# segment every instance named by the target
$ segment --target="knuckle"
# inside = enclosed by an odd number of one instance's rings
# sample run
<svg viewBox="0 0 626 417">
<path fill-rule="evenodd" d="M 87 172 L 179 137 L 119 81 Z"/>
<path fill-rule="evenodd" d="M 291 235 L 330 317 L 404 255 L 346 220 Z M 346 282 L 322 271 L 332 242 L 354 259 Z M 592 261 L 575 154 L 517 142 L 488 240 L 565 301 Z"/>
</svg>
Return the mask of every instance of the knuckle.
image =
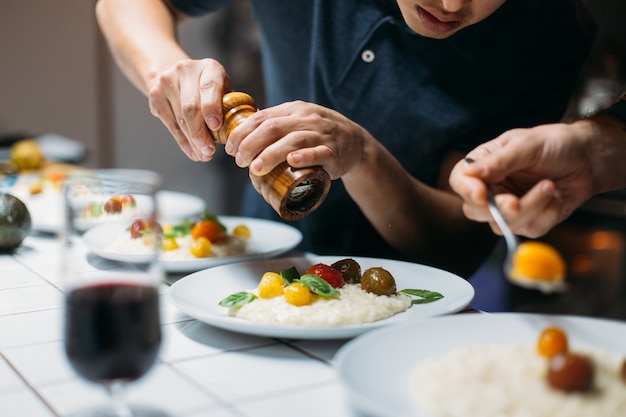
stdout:
<svg viewBox="0 0 626 417">
<path fill-rule="evenodd" d="M 280 129 L 279 124 L 276 119 L 265 119 L 267 120 L 262 120 L 260 123 L 261 128 L 265 131 L 270 134 L 272 134 L 279 131 Z"/>
<path fill-rule="evenodd" d="M 177 62 L 175 67 L 177 71 L 182 71 L 186 72 L 190 70 L 193 66 L 193 60 L 189 59 L 185 59 Z"/>
<path fill-rule="evenodd" d="M 321 124 L 324 120 L 323 116 L 317 112 L 311 112 L 305 118 L 308 123 L 315 125 Z"/>
<path fill-rule="evenodd" d="M 251 114 L 248 118 L 248 119 L 256 125 L 260 125 L 261 124 L 267 119 L 264 111 L 260 110 Z"/>
<path fill-rule="evenodd" d="M 181 107 L 183 116 L 186 117 L 192 117 L 199 113 L 199 106 L 197 102 L 190 100 L 186 100 L 188 101 L 183 102 Z"/>
<path fill-rule="evenodd" d="M 205 91 L 214 89 L 217 85 L 218 83 L 214 80 L 216 79 L 209 78 L 211 79 L 206 79 L 202 78 L 199 83 L 198 87 L 201 91 Z"/>
</svg>

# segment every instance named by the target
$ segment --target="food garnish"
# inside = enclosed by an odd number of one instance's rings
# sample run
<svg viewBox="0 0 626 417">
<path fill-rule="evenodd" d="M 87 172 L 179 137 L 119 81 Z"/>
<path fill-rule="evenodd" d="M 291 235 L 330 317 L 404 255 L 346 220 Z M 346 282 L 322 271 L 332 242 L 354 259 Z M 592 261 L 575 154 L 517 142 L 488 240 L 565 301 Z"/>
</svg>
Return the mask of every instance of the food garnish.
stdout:
<svg viewBox="0 0 626 417">
<path fill-rule="evenodd" d="M 541 332 L 537 342 L 537 352 L 548 360 L 547 364 L 548 368 L 546 375 L 547 381 L 551 387 L 564 392 L 587 392 L 592 388 L 594 377 L 594 365 L 590 357 L 582 354 L 570 351 L 568 339 L 566 332 L 560 327 L 556 326 L 548 326 Z"/>
<path fill-rule="evenodd" d="M 568 339 L 566 333 L 562 328 L 554 326 L 549 326 L 542 331 L 537 342 L 537 350 L 539 354 L 547 358 L 550 358 L 558 354 L 563 354 L 568 352 Z"/>
<path fill-rule="evenodd" d="M 250 229 L 244 224 L 237 225 L 229 236 L 226 226 L 219 221 L 218 217 L 205 209 L 198 220 L 185 219 L 175 224 L 169 223 L 163 225 L 161 239 L 161 250 L 166 252 L 180 249 L 182 244 L 177 239 L 191 237 L 191 242 L 187 244 L 189 253 L 196 258 L 208 258 L 214 251 L 214 244 L 220 244 L 227 245 L 235 238 L 241 240 L 249 239 L 251 235 Z"/>
<path fill-rule="evenodd" d="M 401 292 L 418 298 L 412 300 L 412 304 L 424 304 L 432 302 L 444 298 L 444 297 L 441 293 L 433 291 L 421 289 L 404 289 L 399 291 Z"/>
<path fill-rule="evenodd" d="M 343 274 L 351 274 L 350 280 L 354 281 L 355 271 L 360 271 L 360 267 L 356 261 L 351 259 L 339 261 L 333 264 L 338 266 L 350 264 L 350 268 L 345 268 L 341 271 L 331 266 L 319 263 L 308 268 L 305 274 L 300 275 L 295 266 L 281 270 L 280 274 L 275 272 L 265 272 L 256 288 L 258 296 L 249 291 L 239 292 L 231 295 L 222 300 L 218 304 L 223 307 L 234 308 L 240 307 L 259 298 L 269 298 L 284 296 L 288 303 L 299 306 L 311 304 L 318 297 L 341 297 L 341 292 L 337 290 L 347 284 Z M 395 280 L 389 272 L 379 267 L 373 267 L 366 270 L 360 280 L 361 289 L 374 294 L 387 296 L 397 294 Z M 404 289 L 399 292 L 418 299 L 412 299 L 412 304 L 423 304 L 436 301 L 444 297 L 441 293 L 422 289 Z M 365 278 L 365 287 L 362 283 Z"/>
<path fill-rule="evenodd" d="M 329 284 L 334 288 L 342 288 L 345 284 L 345 282 L 341 272 L 331 266 L 319 263 L 308 268 L 305 274 L 308 275 L 315 275 L 321 278 Z"/>
<path fill-rule="evenodd" d="M 350 258 L 346 258 L 338 261 L 332 264 L 332 267 L 340 272 L 344 279 L 345 283 L 350 284 L 356 284 L 361 282 L 361 267 L 355 260 Z"/>
<path fill-rule="evenodd" d="M 567 392 L 587 392 L 592 388 L 594 375 L 594 366 L 590 358 L 584 355 L 576 353 L 566 353 L 556 355 L 550 359 L 548 367 L 547 379 L 550 386 L 559 390 Z"/>
</svg>

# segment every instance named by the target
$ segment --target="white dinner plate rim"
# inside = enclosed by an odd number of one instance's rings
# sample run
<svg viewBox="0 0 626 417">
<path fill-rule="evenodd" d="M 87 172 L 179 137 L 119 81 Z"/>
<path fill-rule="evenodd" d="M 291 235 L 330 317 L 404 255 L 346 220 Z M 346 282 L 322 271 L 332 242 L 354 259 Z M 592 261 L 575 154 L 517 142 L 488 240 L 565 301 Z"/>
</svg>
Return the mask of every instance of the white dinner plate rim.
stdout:
<svg viewBox="0 0 626 417">
<path fill-rule="evenodd" d="M 617 340 L 626 340 L 626 323 L 613 319 L 566 315 L 527 313 L 468 313 L 435 317 L 418 321 L 380 329 L 351 340 L 340 348 L 333 359 L 333 363 L 346 390 L 349 402 L 353 408 L 372 417 L 439 417 L 417 406 L 410 396 L 409 379 L 412 371 L 420 362 L 453 349 L 482 344 L 505 345 L 528 343 L 533 346 L 541 330 L 548 325 L 559 325 L 566 329 L 571 346 L 590 348 L 601 346 L 610 351 L 621 349 L 621 355 L 626 354 L 626 348 L 618 346 Z M 385 355 L 377 360 L 376 369 L 367 367 L 365 357 L 384 348 Z M 590 330 L 597 336 L 605 335 L 603 339 L 588 340 Z M 490 337 L 481 339 L 482 333 L 495 328 Z M 611 340 L 617 334 L 624 335 Z M 372 373 L 366 373 L 370 368 Z"/>
<path fill-rule="evenodd" d="M 411 320 L 438 315 L 458 312 L 469 305 L 474 296 L 474 289 L 468 281 L 449 272 L 421 264 L 378 258 L 354 256 L 322 256 L 310 254 L 303 256 L 277 258 L 246 262 L 215 267 L 188 275 L 175 282 L 169 289 L 168 298 L 176 307 L 186 314 L 210 325 L 227 330 L 256 336 L 295 339 L 348 339 L 378 328 Z M 267 325 L 254 323 L 226 315 L 226 309 L 217 305 L 218 301 L 235 292 L 247 290 L 255 287 L 264 270 L 278 270 L 305 263 L 309 265 L 319 262 L 329 264 L 344 258 L 354 258 L 364 269 L 368 266 L 384 266 L 393 272 L 394 266 L 409 268 L 436 276 L 442 281 L 427 285 L 425 289 L 437 291 L 445 287 L 444 298 L 432 303 L 412 306 L 408 311 L 378 322 L 355 325 L 327 326 Z M 229 291 L 214 291 L 208 295 L 206 306 L 189 300 L 196 294 L 209 288 L 204 288 L 207 282 L 216 281 L 223 286 L 229 287 L 224 283 L 232 284 L 233 277 L 229 275 L 229 270 L 241 268 L 257 269 L 258 277 L 248 277 L 240 279 L 250 281 L 247 288 L 232 286 Z M 406 280 L 397 276 L 398 289 L 410 288 L 408 286 L 400 287 Z"/>
<path fill-rule="evenodd" d="M 226 264 L 256 259 L 274 257 L 289 251 L 297 246 L 302 241 L 302 235 L 300 231 L 292 226 L 282 223 L 269 220 L 235 216 L 219 216 L 220 220 L 230 229 L 240 224 L 247 225 L 251 230 L 251 239 L 249 244 L 253 247 L 264 247 L 270 249 L 261 251 L 255 251 L 244 255 L 202 258 L 191 260 L 160 260 L 165 271 L 175 273 L 186 273 Z M 83 234 L 83 241 L 90 250 L 99 256 L 110 260 L 129 263 L 142 263 L 148 261 L 151 255 L 133 254 L 122 254 L 105 250 L 99 242 L 99 234 L 104 233 L 110 234 L 111 240 L 127 227 L 128 222 L 103 225 L 99 225 L 91 228 Z M 259 231 L 263 228 L 271 228 L 273 233 L 269 236 Z M 271 239 L 281 239 L 275 240 L 273 245 Z"/>
</svg>

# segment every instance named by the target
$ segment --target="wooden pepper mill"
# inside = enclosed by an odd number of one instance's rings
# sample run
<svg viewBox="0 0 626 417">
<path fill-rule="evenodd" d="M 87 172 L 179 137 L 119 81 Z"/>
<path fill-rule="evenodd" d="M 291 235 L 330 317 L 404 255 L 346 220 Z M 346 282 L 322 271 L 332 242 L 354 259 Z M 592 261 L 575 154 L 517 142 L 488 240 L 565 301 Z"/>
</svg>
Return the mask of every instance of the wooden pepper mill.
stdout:
<svg viewBox="0 0 626 417">
<path fill-rule="evenodd" d="M 328 193 L 331 183 L 329 174 L 319 166 L 307 168 L 294 169 L 285 161 L 277 166 L 269 173 L 263 176 L 249 175 L 254 187 L 284 220 L 297 220 L 305 217 L 319 207 Z M 211 130 L 212 135 L 216 142 L 226 144 L 230 133 L 249 116 L 257 111 L 257 107 L 253 98 L 246 93 L 238 92 L 230 92 L 223 97 L 223 107 L 224 121 L 220 130 Z"/>
</svg>

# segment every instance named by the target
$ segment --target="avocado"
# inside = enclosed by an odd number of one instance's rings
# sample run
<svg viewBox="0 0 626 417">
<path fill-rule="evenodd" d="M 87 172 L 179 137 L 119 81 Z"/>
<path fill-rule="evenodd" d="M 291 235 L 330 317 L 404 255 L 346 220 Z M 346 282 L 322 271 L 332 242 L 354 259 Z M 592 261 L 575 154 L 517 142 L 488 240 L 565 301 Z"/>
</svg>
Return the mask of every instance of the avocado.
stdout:
<svg viewBox="0 0 626 417">
<path fill-rule="evenodd" d="M 30 233 L 32 226 L 30 214 L 24 202 L 12 194 L 6 193 L 0 193 L 0 251 L 5 252 L 11 251 L 19 247 L 25 238 Z"/>
</svg>

